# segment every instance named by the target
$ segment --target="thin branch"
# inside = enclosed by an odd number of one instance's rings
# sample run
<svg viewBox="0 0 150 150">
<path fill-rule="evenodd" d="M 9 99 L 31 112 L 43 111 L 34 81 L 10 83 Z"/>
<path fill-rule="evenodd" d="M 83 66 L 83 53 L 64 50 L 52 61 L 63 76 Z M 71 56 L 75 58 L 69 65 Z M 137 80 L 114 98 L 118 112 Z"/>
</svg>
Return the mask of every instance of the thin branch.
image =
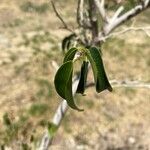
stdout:
<svg viewBox="0 0 150 150">
<path fill-rule="evenodd" d="M 84 18 L 83 14 L 83 10 L 84 0 L 78 0 L 77 13 L 77 21 L 79 25 L 79 26 L 83 26 Z"/>
<path fill-rule="evenodd" d="M 118 32 L 113 32 L 115 33 L 110 34 L 110 36 L 114 36 L 119 35 L 125 33 L 129 31 L 139 31 L 140 30 L 144 32 L 144 34 L 145 32 L 147 36 L 150 37 L 150 36 L 148 36 L 146 32 L 148 31 L 146 30 L 150 30 L 150 26 L 146 27 L 130 27 Z"/>
<path fill-rule="evenodd" d="M 149 37 L 150 37 L 150 33 L 146 30 L 144 30 L 145 34 Z"/>
<path fill-rule="evenodd" d="M 148 26 L 144 27 L 134 27 L 130 26 L 132 27 L 126 28 L 123 30 L 109 34 L 108 36 L 105 36 L 101 38 L 99 38 L 100 41 L 104 41 L 105 43 L 106 39 L 118 36 L 127 32 L 132 31 L 143 31 L 145 33 L 147 37 L 150 37 L 150 33 L 147 31 L 150 30 L 150 26 L 146 27 Z"/>
<path fill-rule="evenodd" d="M 68 27 L 67 23 L 66 23 L 58 12 L 55 5 L 53 1 L 51 0 L 51 3 L 54 11 L 56 15 L 62 23 L 63 24 L 63 28 L 73 33 L 74 33 L 74 31 Z"/>
<path fill-rule="evenodd" d="M 125 80 L 121 81 L 117 80 L 113 79 L 115 80 L 110 80 L 110 82 L 113 88 L 120 88 L 124 87 L 131 88 L 145 88 L 150 89 L 150 83 L 146 83 L 136 80 L 135 81 Z M 90 83 L 88 83 L 86 87 L 88 88 L 96 85 L 92 82 Z"/>
<path fill-rule="evenodd" d="M 77 22 L 80 28 L 81 27 L 85 29 L 91 29 L 91 26 L 89 21 L 84 14 L 84 0 L 78 0 L 77 11 Z"/>
<path fill-rule="evenodd" d="M 122 7 L 121 5 L 115 13 L 111 20 L 111 22 L 112 22 L 117 19 L 120 14 L 121 14 L 124 9 L 123 5 Z"/>
<path fill-rule="evenodd" d="M 61 122 L 63 119 L 66 112 L 68 108 L 68 105 L 65 99 L 63 99 L 63 100 L 59 105 L 56 111 L 52 120 L 52 122 L 55 126 L 59 127 Z M 47 150 L 49 149 L 49 145 L 50 145 L 53 139 L 53 135 L 49 134 L 47 128 L 43 136 L 39 147 L 38 150 Z M 75 95 L 77 87 L 79 82 L 80 76 L 77 74 L 76 74 L 73 79 L 72 88 L 73 96 Z M 55 71 L 57 71 L 59 67 L 59 66 L 56 61 L 52 61 L 52 66 L 54 67 Z M 79 57 L 77 53 L 76 60 L 77 58 L 78 57 Z"/>
<path fill-rule="evenodd" d="M 91 27 L 92 36 L 92 40 L 90 44 L 90 45 L 94 44 L 95 45 L 100 45 L 100 42 L 99 41 L 94 43 L 93 40 L 94 42 L 95 37 L 97 37 L 99 32 L 98 23 L 97 17 L 95 16 L 97 15 L 96 12 L 95 8 L 96 10 L 96 5 L 93 0 L 88 0 L 89 6 L 89 11 L 88 9 L 89 14 L 89 18 L 91 23 L 92 29 Z"/>
<path fill-rule="evenodd" d="M 137 80 L 131 81 L 133 80 L 123 80 L 125 81 L 112 80 L 111 83 L 114 88 L 121 87 L 136 88 L 145 88 L 150 89 L 150 83 L 148 83 Z"/>
<path fill-rule="evenodd" d="M 116 18 L 116 19 L 110 22 L 108 23 L 110 24 L 105 24 L 104 29 L 104 35 L 107 35 L 113 30 L 121 24 L 126 21 L 134 17 L 145 10 L 146 9 L 150 7 L 150 0 L 144 0 L 146 1 L 142 1 L 144 2 L 136 6 L 132 9 L 127 12 L 121 16 Z"/>
<path fill-rule="evenodd" d="M 58 127 L 59 127 L 62 120 L 63 119 L 66 112 L 68 108 L 68 104 L 67 104 L 66 100 L 63 100 L 59 105 L 52 120 L 52 123 Z M 53 136 L 49 134 L 47 130 L 46 130 L 43 137 L 42 136 L 42 140 L 40 144 L 39 150 L 48 150 L 50 144 L 51 144 L 53 137 Z M 74 96 L 78 85 L 79 80 L 79 76 L 76 76 L 76 79 L 74 81 L 72 86 L 73 90 L 73 94 Z"/>
<path fill-rule="evenodd" d="M 94 0 L 96 6 L 97 6 L 99 13 L 101 16 L 102 19 L 105 23 L 109 23 L 107 22 L 109 21 L 105 11 L 105 0 L 100 0 L 102 1 L 96 0 Z"/>
</svg>

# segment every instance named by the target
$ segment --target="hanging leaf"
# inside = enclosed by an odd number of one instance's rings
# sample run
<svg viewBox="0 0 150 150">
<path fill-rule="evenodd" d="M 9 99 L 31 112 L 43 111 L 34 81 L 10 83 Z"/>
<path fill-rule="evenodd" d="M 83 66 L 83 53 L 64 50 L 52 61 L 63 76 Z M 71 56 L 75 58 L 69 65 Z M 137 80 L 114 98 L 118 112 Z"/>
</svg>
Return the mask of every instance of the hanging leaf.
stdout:
<svg viewBox="0 0 150 150">
<path fill-rule="evenodd" d="M 74 32 L 73 34 L 69 34 L 71 35 L 65 37 L 62 41 L 62 48 L 63 52 L 64 52 L 69 49 L 71 41 L 75 36 Z"/>
<path fill-rule="evenodd" d="M 77 48 L 72 48 L 68 50 L 65 56 L 63 61 L 64 63 L 68 61 L 73 60 L 74 57 L 77 51 Z"/>
<path fill-rule="evenodd" d="M 112 91 L 112 88 L 110 84 L 106 75 L 105 70 L 103 64 L 103 62 L 99 51 L 96 47 L 92 47 L 88 50 L 87 51 L 87 56 L 92 66 L 94 77 L 95 82 L 96 90 L 98 93 L 106 89 L 109 89 L 107 90 Z"/>
<path fill-rule="evenodd" d="M 88 71 L 88 66 L 89 62 L 87 61 L 83 61 L 83 63 L 81 67 L 81 70 L 79 83 L 77 89 L 77 91 L 75 92 L 79 93 L 84 94 L 86 84 Z"/>
<path fill-rule="evenodd" d="M 83 111 L 77 107 L 74 101 L 72 91 L 72 82 L 73 66 L 73 61 L 68 61 L 64 63 L 58 70 L 55 76 L 54 82 L 57 93 L 64 99 L 68 102 L 67 103 L 70 107 L 79 111 Z"/>
</svg>

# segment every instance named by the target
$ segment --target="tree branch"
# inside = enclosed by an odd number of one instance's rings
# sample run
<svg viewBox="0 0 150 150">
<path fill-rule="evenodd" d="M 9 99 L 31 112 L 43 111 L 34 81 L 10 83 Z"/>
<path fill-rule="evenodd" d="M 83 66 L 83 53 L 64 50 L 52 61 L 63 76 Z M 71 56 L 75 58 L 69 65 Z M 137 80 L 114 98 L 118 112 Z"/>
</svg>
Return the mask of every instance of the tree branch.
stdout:
<svg viewBox="0 0 150 150">
<path fill-rule="evenodd" d="M 120 7 L 119 7 L 117 11 L 115 13 L 111 20 L 111 22 L 112 22 L 118 18 L 118 17 L 124 9 L 124 7 L 122 6 Z"/>
<path fill-rule="evenodd" d="M 91 23 L 92 29 L 91 27 L 92 36 L 92 40 L 90 44 L 90 45 L 94 44 L 92 45 L 96 45 L 100 46 L 100 42 L 99 41 L 97 42 L 94 41 L 95 37 L 97 37 L 99 32 L 98 23 L 96 11 L 96 5 L 93 0 L 88 0 L 89 6 L 89 18 Z"/>
<path fill-rule="evenodd" d="M 106 39 L 118 36 L 127 32 L 132 31 L 143 31 L 146 35 L 146 36 L 150 37 L 150 33 L 147 31 L 150 30 L 150 26 L 142 27 L 134 27 L 130 26 L 132 27 L 126 28 L 123 30 L 116 32 L 114 32 L 110 34 L 107 36 L 100 38 L 102 39 L 99 38 L 100 41 L 104 41 L 105 43 Z"/>
<path fill-rule="evenodd" d="M 77 21 L 79 25 L 79 26 L 83 26 L 84 18 L 83 14 L 83 10 L 84 0 L 78 0 L 77 13 Z"/>
<path fill-rule="evenodd" d="M 150 7 L 150 0 L 144 0 L 142 3 L 136 6 L 127 12 L 125 13 L 121 16 L 119 16 L 123 10 L 124 9 L 122 5 L 119 9 L 118 9 L 114 15 L 109 21 L 110 22 L 108 22 L 103 25 L 103 29 L 100 33 L 99 31 L 99 35 L 96 37 L 95 37 L 94 41 L 96 42 L 100 41 L 104 41 L 114 29 L 123 23 L 132 18 L 136 16 L 137 15 Z M 146 31 L 145 33 L 149 36 L 149 33 Z"/>
<path fill-rule="evenodd" d="M 105 11 L 105 0 L 100 0 L 102 1 L 96 0 L 94 0 L 96 6 L 97 6 L 99 13 L 101 16 L 102 19 L 105 23 L 109 23 L 107 22 L 109 21 Z"/>
<path fill-rule="evenodd" d="M 62 120 L 63 120 L 64 116 L 67 111 L 68 107 L 68 105 L 66 101 L 67 100 L 63 100 L 59 105 L 56 111 L 52 120 L 52 123 L 58 127 L 59 127 Z M 38 150 L 48 150 L 49 146 L 51 143 L 53 139 L 53 135 L 51 135 L 49 134 L 47 128 L 43 136 L 39 147 Z M 79 80 L 80 79 L 79 75 L 76 75 L 73 79 L 72 89 L 73 93 L 73 97 L 75 95 Z M 56 63 L 58 62 L 52 61 L 52 66 L 54 67 L 55 71 L 57 71 L 59 67 L 60 66 Z M 78 57 L 77 55 L 76 57 Z"/>
<path fill-rule="evenodd" d="M 121 9 L 119 10 L 118 9 L 117 15 L 115 13 L 115 17 L 112 17 L 116 19 L 112 19 L 109 23 L 110 24 L 105 24 L 104 27 L 104 35 L 107 35 L 113 30 L 121 24 L 126 21 L 134 17 L 145 10 L 146 9 L 150 7 L 150 0 L 144 0 L 146 1 L 142 1 L 144 2 L 136 6 L 132 9 L 127 12 L 121 16 L 116 18 L 116 16 L 120 13 L 121 10 L 122 11 L 123 8 L 119 8 Z"/>
<path fill-rule="evenodd" d="M 59 127 L 62 120 L 63 119 L 66 112 L 68 108 L 68 106 L 66 100 L 63 100 L 59 105 L 52 120 L 52 123 L 58 127 Z M 39 150 L 48 150 L 48 148 L 51 142 L 52 142 L 53 136 L 48 133 L 48 130 L 46 130 L 43 137 L 42 136 L 42 140 L 40 144 Z M 79 78 L 77 75 L 74 81 L 72 86 L 73 88 L 73 95 L 75 95 L 79 80 Z"/>
<path fill-rule="evenodd" d="M 145 88 L 150 89 L 150 83 L 146 83 L 136 80 L 135 81 L 129 80 L 125 80 L 121 81 L 114 79 L 115 80 L 110 80 L 110 82 L 113 88 L 120 88 L 124 87 L 131 88 Z M 92 82 L 90 83 L 88 83 L 86 87 L 88 88 L 96 85 Z"/>
<path fill-rule="evenodd" d="M 63 28 L 73 33 L 74 33 L 74 31 L 68 27 L 67 23 L 66 23 L 58 12 L 53 1 L 51 0 L 51 3 L 54 11 L 56 15 L 62 23 L 63 24 Z"/>
<path fill-rule="evenodd" d="M 84 15 L 84 1 L 86 0 L 78 0 L 77 13 L 77 22 L 80 28 L 81 27 L 85 29 L 91 29 L 91 26 L 89 20 L 87 20 L 87 19 Z"/>
</svg>

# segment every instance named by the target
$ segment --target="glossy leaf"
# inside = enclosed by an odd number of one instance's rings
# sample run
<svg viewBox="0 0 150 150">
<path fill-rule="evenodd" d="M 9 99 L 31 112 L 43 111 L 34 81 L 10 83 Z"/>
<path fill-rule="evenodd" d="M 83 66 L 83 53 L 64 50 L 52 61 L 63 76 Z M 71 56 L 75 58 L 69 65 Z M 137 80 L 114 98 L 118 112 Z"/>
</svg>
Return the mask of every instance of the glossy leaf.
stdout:
<svg viewBox="0 0 150 150">
<path fill-rule="evenodd" d="M 77 89 L 77 91 L 75 92 L 79 93 L 84 94 L 86 84 L 88 71 L 88 66 L 89 62 L 87 61 L 83 61 L 83 63 L 81 67 L 81 70 L 79 83 Z"/>
<path fill-rule="evenodd" d="M 94 76 L 95 84 L 97 93 L 98 92 L 100 92 L 106 89 L 109 89 L 107 90 L 112 91 L 112 88 L 110 84 L 106 75 L 105 70 L 103 64 L 103 62 L 99 51 L 96 47 L 92 47 L 88 50 L 87 51 L 87 56 L 92 66 L 92 68 Z"/>
<path fill-rule="evenodd" d="M 64 63 L 68 61 L 73 60 L 74 57 L 77 51 L 77 49 L 76 48 L 73 48 L 69 49 L 65 55 L 63 62 L 64 62 Z"/>
<path fill-rule="evenodd" d="M 64 63 L 58 70 L 55 76 L 54 82 L 57 93 L 64 99 L 66 100 L 68 105 L 72 108 L 77 110 L 82 111 L 82 110 L 77 107 L 74 101 L 72 91 L 72 81 L 73 67 L 73 63 L 72 61 L 68 61 Z"/>
</svg>

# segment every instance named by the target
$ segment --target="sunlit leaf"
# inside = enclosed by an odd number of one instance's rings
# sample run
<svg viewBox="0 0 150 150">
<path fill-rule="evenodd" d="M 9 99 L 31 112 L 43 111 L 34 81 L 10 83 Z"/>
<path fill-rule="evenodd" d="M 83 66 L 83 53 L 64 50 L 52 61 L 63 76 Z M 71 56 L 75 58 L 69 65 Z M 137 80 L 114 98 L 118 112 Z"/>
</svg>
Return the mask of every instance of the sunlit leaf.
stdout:
<svg viewBox="0 0 150 150">
<path fill-rule="evenodd" d="M 81 67 L 81 70 L 79 83 L 77 89 L 77 91 L 75 92 L 79 93 L 84 94 L 86 84 L 88 71 L 88 66 L 89 62 L 87 61 L 83 61 L 83 63 Z"/>
<path fill-rule="evenodd" d="M 105 70 L 103 64 L 103 62 L 99 51 L 96 47 L 92 47 L 88 50 L 87 51 L 87 56 L 92 66 L 92 68 L 94 76 L 95 84 L 97 93 L 98 92 L 100 92 L 106 89 L 109 89 L 107 90 L 112 91 L 112 88 L 110 84 L 106 75 Z"/>
<path fill-rule="evenodd" d="M 73 61 L 68 61 L 64 63 L 58 70 L 55 76 L 54 82 L 57 93 L 64 99 L 68 102 L 67 103 L 71 108 L 81 111 L 81 109 L 80 109 L 76 106 L 73 98 L 72 89 L 72 82 L 73 66 Z"/>
</svg>

